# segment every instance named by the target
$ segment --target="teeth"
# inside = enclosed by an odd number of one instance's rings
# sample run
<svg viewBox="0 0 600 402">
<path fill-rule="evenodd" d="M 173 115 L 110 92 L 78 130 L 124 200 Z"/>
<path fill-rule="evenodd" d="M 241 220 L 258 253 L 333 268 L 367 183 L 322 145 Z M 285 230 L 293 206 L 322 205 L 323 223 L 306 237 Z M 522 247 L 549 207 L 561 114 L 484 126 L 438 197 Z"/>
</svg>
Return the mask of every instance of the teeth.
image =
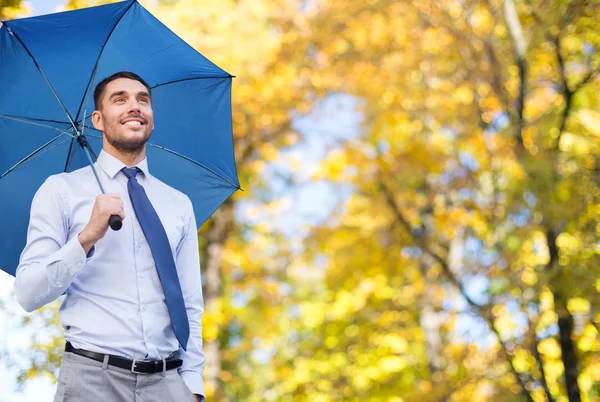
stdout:
<svg viewBox="0 0 600 402">
<path fill-rule="evenodd" d="M 125 125 L 134 126 L 139 126 L 142 124 L 138 121 L 129 121 L 125 123 Z"/>
</svg>

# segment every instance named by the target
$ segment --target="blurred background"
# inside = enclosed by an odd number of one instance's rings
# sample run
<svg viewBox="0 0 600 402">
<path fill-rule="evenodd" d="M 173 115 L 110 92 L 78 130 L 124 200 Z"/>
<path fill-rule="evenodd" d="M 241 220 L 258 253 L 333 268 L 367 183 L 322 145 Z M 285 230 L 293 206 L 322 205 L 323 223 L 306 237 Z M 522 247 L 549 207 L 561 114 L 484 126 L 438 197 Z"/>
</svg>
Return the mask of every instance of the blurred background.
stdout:
<svg viewBox="0 0 600 402">
<path fill-rule="evenodd" d="M 388 402 L 493 401 L 561 402 L 600 401 L 600 31 L 600 1 L 594 0 L 219 0 L 149 0 L 140 2 L 163 22 L 221 68 L 233 75 L 233 121 L 238 168 L 243 189 L 226 202 L 199 231 L 205 303 L 203 322 L 204 349 L 208 363 L 204 374 L 208 401 L 384 401 Z M 12 293 L 14 279 L 0 271 L 0 390 L 0 401 L 52 401 L 63 345 L 57 313 L 62 299 L 26 316 Z M 0 18 L 5 19 L 95 5 L 101 1 L 0 0 Z"/>
</svg>

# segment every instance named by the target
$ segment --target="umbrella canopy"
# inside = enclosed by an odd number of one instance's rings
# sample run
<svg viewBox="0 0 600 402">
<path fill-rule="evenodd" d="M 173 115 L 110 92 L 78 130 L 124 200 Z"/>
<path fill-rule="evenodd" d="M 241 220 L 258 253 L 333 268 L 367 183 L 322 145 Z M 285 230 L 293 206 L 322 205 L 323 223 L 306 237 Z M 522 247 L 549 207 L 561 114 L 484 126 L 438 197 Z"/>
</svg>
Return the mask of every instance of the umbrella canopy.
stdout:
<svg viewBox="0 0 600 402">
<path fill-rule="evenodd" d="M 82 144 L 88 143 L 92 155 L 98 155 L 102 147 L 101 133 L 93 129 L 90 117 L 93 110 L 93 90 L 99 81 L 119 71 L 131 71 L 141 76 L 152 88 L 155 128 L 146 147 L 152 175 L 188 195 L 193 203 L 198 226 L 205 222 L 220 205 L 239 188 L 234 156 L 231 117 L 231 86 L 232 76 L 207 59 L 167 28 L 136 1 L 131 0 L 102 6 L 4 22 L 0 28 L 0 268 L 14 276 L 25 243 L 31 202 L 36 191 L 49 175 L 76 170 L 90 163 Z"/>
</svg>

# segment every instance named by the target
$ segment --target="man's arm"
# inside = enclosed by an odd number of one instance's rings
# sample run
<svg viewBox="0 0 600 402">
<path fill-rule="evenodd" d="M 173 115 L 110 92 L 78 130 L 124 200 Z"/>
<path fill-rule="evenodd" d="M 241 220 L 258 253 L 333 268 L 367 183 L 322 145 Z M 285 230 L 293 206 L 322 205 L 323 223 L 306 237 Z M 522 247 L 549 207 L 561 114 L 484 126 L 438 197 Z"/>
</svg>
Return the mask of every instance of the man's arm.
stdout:
<svg viewBox="0 0 600 402">
<path fill-rule="evenodd" d="M 87 255 L 76 237 L 67 242 L 69 207 L 63 195 L 63 187 L 64 183 L 61 178 L 53 176 L 48 178 L 35 194 L 31 207 L 30 218 L 27 235 L 27 243 L 21 255 L 20 262 L 16 272 L 15 290 L 17 299 L 20 304 L 26 311 L 30 312 L 54 300 L 64 293 L 76 275 L 84 267 Z"/>
<path fill-rule="evenodd" d="M 108 220 L 111 215 L 120 215 L 124 220 L 123 204 L 118 194 L 101 195 L 96 198 L 90 220 L 84 229 L 78 236 L 68 240 L 70 218 L 71 214 L 65 189 L 65 183 L 60 177 L 50 176 L 36 193 L 32 202 L 26 246 L 21 255 L 19 267 L 16 272 L 15 288 L 17 300 L 26 311 L 31 312 L 54 300 L 63 294 L 84 266 L 87 260 L 92 257 L 94 244 L 105 235 L 108 228 Z"/>
<path fill-rule="evenodd" d="M 205 357 L 202 351 L 202 330 L 201 323 L 204 307 L 200 269 L 200 264 L 197 232 L 195 218 L 191 202 L 188 204 L 188 221 L 184 237 L 178 246 L 177 250 L 176 265 L 190 325 L 190 335 L 187 345 L 187 352 L 180 347 L 180 355 L 183 360 L 183 364 L 178 370 L 181 377 L 198 401 L 204 401 L 205 394 L 202 376 L 205 366 Z"/>
</svg>

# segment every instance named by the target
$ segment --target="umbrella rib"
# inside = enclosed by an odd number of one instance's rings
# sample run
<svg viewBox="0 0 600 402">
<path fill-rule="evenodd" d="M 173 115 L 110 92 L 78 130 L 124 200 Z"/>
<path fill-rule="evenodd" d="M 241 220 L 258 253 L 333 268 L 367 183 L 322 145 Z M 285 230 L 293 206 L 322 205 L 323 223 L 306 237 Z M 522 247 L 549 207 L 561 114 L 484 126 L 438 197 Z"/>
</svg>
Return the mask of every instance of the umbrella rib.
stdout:
<svg viewBox="0 0 600 402">
<path fill-rule="evenodd" d="M 76 150 L 75 142 L 75 138 L 72 138 L 69 146 L 69 150 L 67 154 L 67 159 L 66 157 L 64 172 L 66 173 L 68 170 L 70 166 L 70 161 Z"/>
<path fill-rule="evenodd" d="M 47 146 L 51 144 L 64 135 L 68 135 L 71 136 L 69 133 L 63 132 L 50 140 L 18 162 L 8 170 L 0 176 L 0 179 L 4 178 L 5 176 L 37 155 L 40 155 L 62 144 L 68 140 L 68 139 L 41 153 Z"/>
<path fill-rule="evenodd" d="M 61 134 L 65 134 L 70 136 L 74 138 L 74 135 L 67 132 L 56 127 L 46 125 L 37 123 L 28 120 L 26 120 L 30 118 L 22 118 L 19 116 L 12 116 L 0 114 L 0 116 L 9 120 L 13 120 L 28 124 L 59 131 Z M 49 120 L 35 119 L 30 119 L 32 120 L 50 122 L 54 122 L 64 124 L 70 124 L 68 123 Z"/>
<path fill-rule="evenodd" d="M 158 87 L 167 85 L 180 82 L 192 80 L 209 79 L 220 79 L 218 78 L 225 79 L 232 78 L 236 77 L 232 75 L 228 75 L 226 76 L 211 76 L 199 77 L 187 78 L 169 81 L 167 82 L 158 84 L 151 87 L 151 89 L 154 89 Z"/>
<path fill-rule="evenodd" d="M 181 154 L 167 148 L 158 145 L 147 143 L 147 145 L 155 148 L 160 149 L 173 154 L 182 158 L 203 168 L 223 180 L 235 187 L 237 189 L 241 190 L 240 186 L 234 183 L 229 179 L 218 173 L 208 167 Z"/>
<path fill-rule="evenodd" d="M 45 119 L 29 117 L 24 116 L 10 115 L 0 114 L 0 117 L 5 117 L 5 118 L 17 120 L 18 119 L 29 121 L 29 120 L 34 121 L 35 121 L 64 124 L 70 124 L 67 122 L 49 119 Z"/>
<path fill-rule="evenodd" d="M 76 116 L 77 121 L 85 102 L 87 98 L 89 102 L 89 96 L 90 90 L 95 78 L 99 64 L 99 62 L 105 48 L 105 47 L 117 26 L 121 20 L 127 13 L 136 1 L 132 1 L 131 3 L 123 13 L 118 19 L 115 24 L 112 28 L 107 37 L 104 43 L 101 48 L 88 83 L 87 85 Z"/>
<path fill-rule="evenodd" d="M 160 149 L 180 157 L 203 168 L 223 180 L 235 187 L 237 189 L 241 190 L 241 187 L 232 182 L 231 180 L 206 166 L 200 163 L 177 152 L 161 146 L 149 143 L 147 145 L 155 148 Z M 88 137 L 100 139 L 103 137 L 97 135 L 87 134 Z"/>
<path fill-rule="evenodd" d="M 53 87 L 31 52 L 22 40 L 17 33 L 10 29 L 11 34 L 19 41 L 34 63 L 34 64 L 44 79 L 54 95 L 68 118 L 70 122 L 76 133 L 78 133 L 77 128 L 71 116 L 63 103 Z M 4 24 L 7 28 L 10 28 L 6 22 Z"/>
</svg>

